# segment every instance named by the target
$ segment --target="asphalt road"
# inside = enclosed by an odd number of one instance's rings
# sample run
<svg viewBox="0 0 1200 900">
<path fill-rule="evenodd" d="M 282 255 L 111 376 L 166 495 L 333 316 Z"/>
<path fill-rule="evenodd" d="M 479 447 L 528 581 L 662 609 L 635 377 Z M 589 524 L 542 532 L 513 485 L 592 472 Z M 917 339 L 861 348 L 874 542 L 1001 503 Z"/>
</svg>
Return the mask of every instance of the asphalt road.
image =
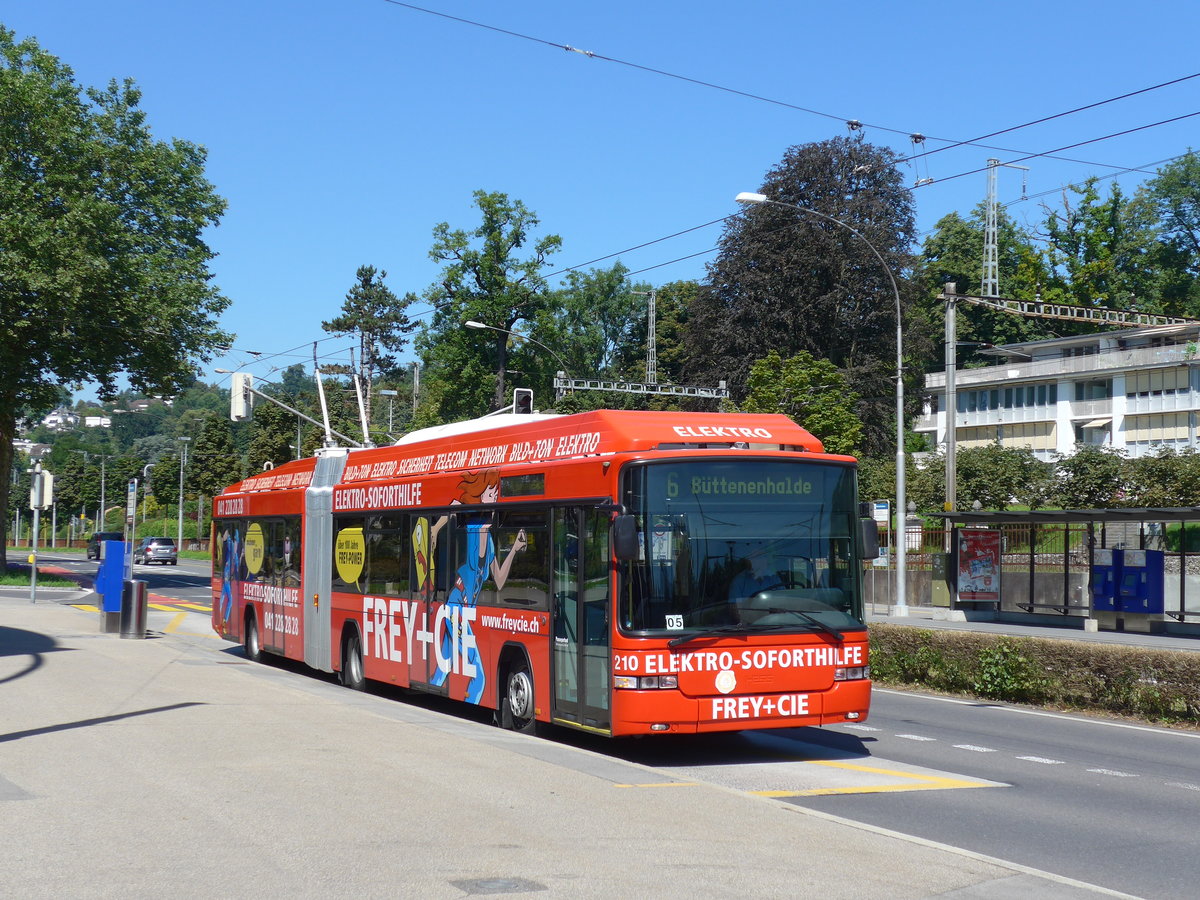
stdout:
<svg viewBox="0 0 1200 900">
<path fill-rule="evenodd" d="M 870 720 L 863 725 L 682 739 L 614 743 L 571 732 L 555 731 L 547 739 L 660 770 L 670 783 L 699 782 L 774 799 L 974 852 L 1135 896 L 1163 898 L 1195 896 L 1196 813 L 1200 811 L 1200 735 L 1008 706 L 876 689 Z M 183 559 L 177 567 L 136 566 L 135 577 L 148 581 L 152 597 L 151 625 L 202 642 L 219 642 L 207 627 L 208 565 Z M 395 701 L 423 707 L 454 717 L 472 718 L 475 712 L 428 697 L 400 698 Z M 95 572 L 96 564 L 76 556 L 43 554 L 43 560 L 82 572 Z M 285 674 L 298 679 L 315 677 L 300 666 L 284 665 Z"/>
</svg>

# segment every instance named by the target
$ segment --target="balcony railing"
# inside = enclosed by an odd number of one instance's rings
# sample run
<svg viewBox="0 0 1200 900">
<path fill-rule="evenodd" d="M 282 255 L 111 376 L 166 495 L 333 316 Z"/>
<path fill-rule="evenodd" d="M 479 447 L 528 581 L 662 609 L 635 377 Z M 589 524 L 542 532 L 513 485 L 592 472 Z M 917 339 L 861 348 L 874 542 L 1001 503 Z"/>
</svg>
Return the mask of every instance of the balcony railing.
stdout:
<svg viewBox="0 0 1200 900">
<path fill-rule="evenodd" d="M 1135 371 L 1155 367 L 1186 364 L 1200 364 L 1200 359 L 1194 349 L 1189 350 L 1187 345 L 1172 345 L 1164 347 L 1112 351 L 1085 356 L 1046 359 L 969 369 L 956 369 L 956 389 L 975 388 L 983 385 L 1006 384 L 1016 380 L 1049 380 L 1084 374 L 1119 374 L 1123 371 Z M 926 390 L 945 390 L 945 372 L 936 372 L 926 376 Z"/>
</svg>

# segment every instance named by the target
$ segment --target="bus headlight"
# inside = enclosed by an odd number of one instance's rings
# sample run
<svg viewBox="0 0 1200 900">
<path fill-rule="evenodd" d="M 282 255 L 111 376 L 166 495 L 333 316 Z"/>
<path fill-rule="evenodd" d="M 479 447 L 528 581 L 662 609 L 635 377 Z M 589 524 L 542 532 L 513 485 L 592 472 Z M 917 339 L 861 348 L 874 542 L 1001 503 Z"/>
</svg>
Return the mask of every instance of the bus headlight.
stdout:
<svg viewBox="0 0 1200 900">
<path fill-rule="evenodd" d="M 861 680 L 870 678 L 870 671 L 869 666 L 859 666 L 857 667 L 839 667 L 835 669 L 834 679 L 836 681 Z"/>
<path fill-rule="evenodd" d="M 665 689 L 678 689 L 678 677 L 674 675 L 658 675 L 654 676 L 613 676 L 613 688 L 636 690 Z"/>
</svg>

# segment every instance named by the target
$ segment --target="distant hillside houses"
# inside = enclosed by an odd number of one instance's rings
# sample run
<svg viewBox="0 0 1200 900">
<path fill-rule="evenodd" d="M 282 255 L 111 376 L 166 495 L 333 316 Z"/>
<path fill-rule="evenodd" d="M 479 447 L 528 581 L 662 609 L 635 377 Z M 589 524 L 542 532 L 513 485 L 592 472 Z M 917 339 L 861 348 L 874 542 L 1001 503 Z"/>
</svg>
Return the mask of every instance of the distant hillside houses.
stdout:
<svg viewBox="0 0 1200 900">
<path fill-rule="evenodd" d="M 62 431 L 76 428 L 81 426 L 91 428 L 111 428 L 111 417 L 101 415 L 93 415 L 81 417 L 65 407 L 59 407 L 44 417 L 41 424 L 53 431 Z"/>
</svg>

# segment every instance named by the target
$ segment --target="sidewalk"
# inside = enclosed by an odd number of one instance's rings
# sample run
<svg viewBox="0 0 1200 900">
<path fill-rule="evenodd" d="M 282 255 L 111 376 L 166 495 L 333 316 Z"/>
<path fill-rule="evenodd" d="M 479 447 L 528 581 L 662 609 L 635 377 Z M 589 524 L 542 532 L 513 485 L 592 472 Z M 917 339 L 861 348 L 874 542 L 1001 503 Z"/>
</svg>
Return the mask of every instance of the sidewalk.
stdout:
<svg viewBox="0 0 1200 900">
<path fill-rule="evenodd" d="M 788 804 L 703 784 L 676 784 L 656 770 L 554 741 L 523 736 L 378 695 L 350 693 L 329 680 L 246 662 L 237 648 L 214 638 L 125 640 L 99 632 L 97 616 L 57 603 L 0 597 L 0 795 L 8 824 L 0 838 L 6 893 L 23 897 L 223 897 L 261 894 L 294 897 L 461 897 L 471 893 L 545 897 L 927 897 L 944 894 L 974 898 L 1093 896 L 1082 886 L 970 854 L 832 819 Z"/>
</svg>

